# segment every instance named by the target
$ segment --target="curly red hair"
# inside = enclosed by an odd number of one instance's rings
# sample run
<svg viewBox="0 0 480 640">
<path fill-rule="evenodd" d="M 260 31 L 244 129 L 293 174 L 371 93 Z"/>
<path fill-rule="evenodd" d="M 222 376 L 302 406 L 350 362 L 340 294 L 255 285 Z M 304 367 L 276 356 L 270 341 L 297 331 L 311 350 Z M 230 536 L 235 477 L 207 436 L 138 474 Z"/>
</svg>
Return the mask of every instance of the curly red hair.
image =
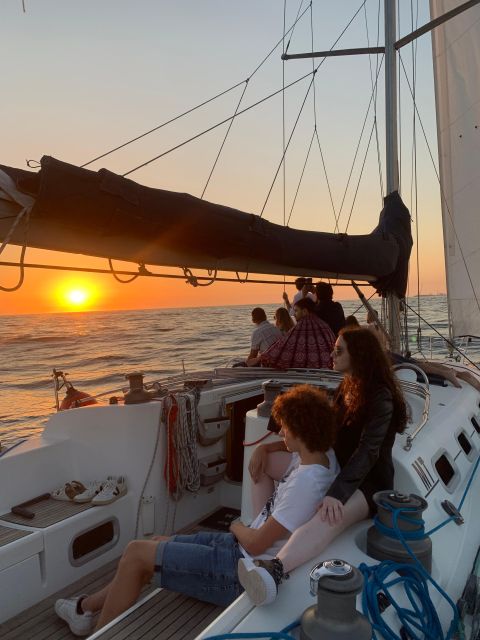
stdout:
<svg viewBox="0 0 480 640">
<path fill-rule="evenodd" d="M 326 392 L 314 386 L 305 384 L 295 386 L 277 397 L 274 402 L 271 414 L 278 425 L 285 425 L 291 433 L 302 441 L 310 452 L 325 451 L 332 447 L 335 439 L 336 429 L 335 413 L 328 399 Z"/>
</svg>

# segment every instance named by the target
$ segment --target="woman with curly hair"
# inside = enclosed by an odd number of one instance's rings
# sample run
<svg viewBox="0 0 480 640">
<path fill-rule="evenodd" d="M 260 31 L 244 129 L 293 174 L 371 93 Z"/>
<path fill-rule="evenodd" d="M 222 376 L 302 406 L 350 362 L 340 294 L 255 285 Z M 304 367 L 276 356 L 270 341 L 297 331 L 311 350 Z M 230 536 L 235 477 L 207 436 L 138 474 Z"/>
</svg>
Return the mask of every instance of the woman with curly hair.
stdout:
<svg viewBox="0 0 480 640">
<path fill-rule="evenodd" d="M 404 431 L 406 423 L 406 406 L 385 353 L 376 337 L 367 329 L 342 330 L 337 340 L 333 352 L 334 369 L 345 375 L 335 394 L 334 407 L 337 418 L 337 431 L 334 449 L 342 470 L 329 488 L 315 516 L 296 531 L 273 560 L 249 562 L 241 560 L 242 569 L 239 574 L 243 586 L 256 605 L 267 604 L 275 599 L 278 586 L 288 572 L 318 555 L 347 527 L 374 514 L 376 506 L 372 498 L 377 491 L 393 489 L 394 470 L 392 458 L 392 449 L 396 434 Z M 252 457 L 249 469 L 255 483 L 267 465 L 272 466 L 269 454 L 284 450 L 280 443 L 259 446 Z"/>
</svg>

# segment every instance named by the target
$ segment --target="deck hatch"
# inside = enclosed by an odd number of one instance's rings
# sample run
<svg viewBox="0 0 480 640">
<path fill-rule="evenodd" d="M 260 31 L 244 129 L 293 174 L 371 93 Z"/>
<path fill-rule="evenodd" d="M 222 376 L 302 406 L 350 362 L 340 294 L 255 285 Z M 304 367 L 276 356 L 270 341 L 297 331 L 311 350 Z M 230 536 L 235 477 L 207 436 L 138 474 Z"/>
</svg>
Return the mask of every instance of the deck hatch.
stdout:
<svg viewBox="0 0 480 640">
<path fill-rule="evenodd" d="M 465 454 L 468 456 L 472 450 L 472 445 L 464 431 L 462 431 L 458 434 L 457 439 L 458 441 Z"/>
<path fill-rule="evenodd" d="M 472 415 L 471 422 L 474 427 L 477 434 L 480 434 L 480 425 L 476 417 Z"/>
<path fill-rule="evenodd" d="M 451 483 L 455 475 L 455 470 L 450 461 L 445 454 L 443 454 L 435 461 L 434 466 L 440 478 L 446 487 Z"/>
</svg>

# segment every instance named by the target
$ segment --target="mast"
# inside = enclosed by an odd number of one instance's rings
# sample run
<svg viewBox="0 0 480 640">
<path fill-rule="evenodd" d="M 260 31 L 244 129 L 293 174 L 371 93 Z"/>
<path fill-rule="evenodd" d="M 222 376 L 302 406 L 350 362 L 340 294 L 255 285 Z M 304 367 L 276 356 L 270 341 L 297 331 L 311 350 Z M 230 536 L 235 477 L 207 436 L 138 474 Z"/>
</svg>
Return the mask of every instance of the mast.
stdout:
<svg viewBox="0 0 480 640">
<path fill-rule="evenodd" d="M 397 80 L 395 40 L 396 36 L 396 0 L 384 0 L 385 46 L 385 98 L 386 120 L 386 191 L 387 195 L 399 189 L 398 152 L 397 119 Z M 398 352 L 400 348 L 400 306 L 398 297 L 393 291 L 387 294 L 387 319 L 392 351 Z"/>
</svg>

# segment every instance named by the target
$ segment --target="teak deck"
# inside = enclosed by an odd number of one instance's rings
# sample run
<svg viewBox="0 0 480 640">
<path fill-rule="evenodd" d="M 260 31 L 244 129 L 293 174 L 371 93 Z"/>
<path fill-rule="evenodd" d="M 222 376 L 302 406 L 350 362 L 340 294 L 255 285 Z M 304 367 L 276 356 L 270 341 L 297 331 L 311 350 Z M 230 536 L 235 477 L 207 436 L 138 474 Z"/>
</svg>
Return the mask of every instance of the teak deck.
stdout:
<svg viewBox="0 0 480 640">
<path fill-rule="evenodd" d="M 107 640 L 192 640 L 221 612 L 221 608 L 178 594 L 163 590 L 149 599 L 101 636 Z M 102 587 L 113 577 L 117 561 L 114 561 L 28 609 L 0 625 L 0 639 L 5 640 L 72 640 L 76 638 L 65 623 L 56 616 L 53 607 L 55 600 L 60 597 L 68 597 L 84 592 L 90 593 Z M 141 597 L 153 591 L 154 587 L 146 587 Z"/>
</svg>

